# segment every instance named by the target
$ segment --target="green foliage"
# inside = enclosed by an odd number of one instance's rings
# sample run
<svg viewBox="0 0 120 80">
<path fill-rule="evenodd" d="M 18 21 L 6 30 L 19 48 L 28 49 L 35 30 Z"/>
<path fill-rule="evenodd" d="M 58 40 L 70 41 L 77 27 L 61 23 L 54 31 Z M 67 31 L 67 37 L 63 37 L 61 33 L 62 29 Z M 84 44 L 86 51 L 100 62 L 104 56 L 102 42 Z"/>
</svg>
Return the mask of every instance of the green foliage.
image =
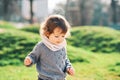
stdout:
<svg viewBox="0 0 120 80">
<path fill-rule="evenodd" d="M 4 28 L 4 32 L 0 33 L 0 66 L 9 65 L 16 65 L 21 64 L 21 61 L 22 63 L 24 59 L 27 54 L 31 51 L 34 46 L 39 40 L 39 35 L 32 33 L 25 32 L 17 30 L 11 30 L 9 29 L 5 30 Z"/>
<path fill-rule="evenodd" d="M 72 28 L 71 35 L 73 35 L 69 38 L 68 39 L 68 44 L 72 45 L 73 46 L 84 48 L 94 52 L 100 52 L 107 53 L 118 52 L 119 54 L 120 50 L 120 39 L 119 35 L 120 37 L 120 32 L 116 30 L 110 29 L 112 28 L 102 27 L 76 27 L 78 28 L 74 27 L 76 28 Z"/>
<path fill-rule="evenodd" d="M 37 25 L 30 25 L 26 26 L 21 29 L 22 30 L 29 32 L 31 32 L 39 34 L 39 27 L 40 29 L 39 25 L 35 24 Z"/>
</svg>

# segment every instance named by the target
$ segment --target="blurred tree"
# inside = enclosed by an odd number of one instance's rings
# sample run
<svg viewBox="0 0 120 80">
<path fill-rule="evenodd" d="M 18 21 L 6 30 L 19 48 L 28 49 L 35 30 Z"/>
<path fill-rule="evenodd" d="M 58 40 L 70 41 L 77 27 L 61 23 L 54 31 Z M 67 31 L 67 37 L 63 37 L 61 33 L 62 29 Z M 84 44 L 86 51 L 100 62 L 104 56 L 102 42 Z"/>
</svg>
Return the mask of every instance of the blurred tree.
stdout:
<svg viewBox="0 0 120 80">
<path fill-rule="evenodd" d="M 20 5 L 18 4 L 22 1 L 16 0 L 0 0 L 0 4 L 1 2 L 0 7 L 0 17 L 1 15 L 0 19 L 6 20 L 7 21 L 11 21 L 18 20 L 19 16 L 21 16 L 20 9 Z"/>
<path fill-rule="evenodd" d="M 85 15 L 86 17 L 85 13 L 85 9 L 86 7 L 85 6 L 86 0 L 80 0 L 79 4 L 80 2 L 79 7 L 80 11 L 81 15 L 80 13 L 81 19 L 81 25 L 85 25 L 86 20 Z"/>
<path fill-rule="evenodd" d="M 3 6 L 3 11 L 4 15 L 2 16 L 4 16 L 4 20 L 8 20 L 8 13 L 9 9 L 8 11 L 9 7 L 7 6 L 9 6 L 11 1 L 9 0 L 3 0 L 4 5 Z"/>
<path fill-rule="evenodd" d="M 55 14 L 59 14 L 65 16 L 65 4 L 61 3 L 57 3 L 59 4 L 56 4 L 55 8 L 54 8 L 52 13 Z"/>
<path fill-rule="evenodd" d="M 120 0 L 111 0 L 111 14 L 112 12 L 111 17 L 112 15 L 111 19 L 111 22 L 110 27 L 120 30 Z"/>
<path fill-rule="evenodd" d="M 111 4 L 112 12 L 112 21 L 114 24 L 117 23 L 117 16 L 116 18 L 117 14 L 117 4 L 118 0 L 111 0 Z"/>
<path fill-rule="evenodd" d="M 65 15 L 69 21 L 69 22 L 73 23 L 71 24 L 75 26 L 84 25 L 90 25 L 91 24 L 93 9 L 93 4 L 94 0 L 67 0 L 66 5 L 65 12 L 66 10 Z"/>
<path fill-rule="evenodd" d="M 118 4 L 118 1 L 120 0 L 111 0 L 111 4 L 107 2 L 109 1 L 102 2 L 102 0 L 66 0 L 65 8 L 56 8 L 55 11 L 56 13 L 60 13 L 64 11 L 65 9 L 65 15 L 67 19 L 73 26 L 86 25 L 100 25 L 107 26 L 112 22 L 114 23 L 119 22 L 120 24 L 120 4 Z M 112 11 L 111 13 L 110 7 L 111 5 Z M 112 17 L 112 19 L 110 18 Z M 112 13 L 112 16 L 111 15 Z"/>
<path fill-rule="evenodd" d="M 120 23 L 120 0 L 111 0 L 111 4 L 112 14 L 112 20 L 113 24 L 117 24 Z"/>
<path fill-rule="evenodd" d="M 80 25 L 90 25 L 91 23 L 93 11 L 93 6 L 94 8 L 93 4 L 94 6 L 94 0 L 78 0 L 79 2 L 78 1 L 79 5 L 79 11 L 81 20 L 80 21 Z"/>
<path fill-rule="evenodd" d="M 33 21 L 33 15 L 34 17 L 33 8 L 33 0 L 29 0 L 30 2 L 30 22 L 32 25 Z"/>
<path fill-rule="evenodd" d="M 8 21 L 14 21 L 18 20 L 21 15 L 20 11 L 21 9 L 19 8 L 21 8 L 19 4 L 22 2 L 19 0 L 0 0 L 0 19 L 2 19 Z"/>
<path fill-rule="evenodd" d="M 90 24 L 95 25 L 99 25 L 101 20 L 102 12 L 102 6 L 99 0 L 95 0 L 97 1 L 94 1 L 94 8 L 93 13 L 92 17 L 93 15 L 92 19 L 92 23 Z"/>
<path fill-rule="evenodd" d="M 80 12 L 79 14 L 78 0 L 67 0 L 65 10 L 65 12 L 66 10 L 65 15 L 67 19 L 71 24 L 72 25 L 76 26 L 80 25 L 80 14 L 79 16 Z"/>
<path fill-rule="evenodd" d="M 65 9 L 65 16 L 67 20 L 71 23 L 72 23 L 70 15 L 69 11 L 68 13 L 69 9 L 68 10 L 69 6 L 69 1 L 71 0 L 67 0 L 66 2 Z"/>
</svg>

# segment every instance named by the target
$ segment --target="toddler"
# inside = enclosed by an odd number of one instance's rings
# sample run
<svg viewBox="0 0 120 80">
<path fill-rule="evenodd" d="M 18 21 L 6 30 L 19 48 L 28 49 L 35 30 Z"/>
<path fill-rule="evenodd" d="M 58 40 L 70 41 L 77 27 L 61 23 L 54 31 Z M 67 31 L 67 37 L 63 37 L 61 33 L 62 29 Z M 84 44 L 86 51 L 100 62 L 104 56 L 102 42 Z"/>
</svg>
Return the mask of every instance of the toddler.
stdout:
<svg viewBox="0 0 120 80">
<path fill-rule="evenodd" d="M 38 42 L 35 46 L 33 50 L 27 55 L 24 61 L 24 63 L 26 66 L 30 66 L 34 64 L 36 64 L 36 67 L 39 74 L 38 75 L 38 80 L 65 80 L 66 76 L 66 72 L 67 73 L 70 75 L 74 75 L 74 69 L 71 64 L 67 56 L 66 45 L 67 45 L 66 43 L 66 39 L 65 41 L 66 36 L 70 33 L 69 30 L 70 25 L 69 25 L 67 21 L 63 16 L 59 15 L 52 15 L 48 17 L 41 26 L 40 33 L 42 40 L 43 41 Z"/>
</svg>

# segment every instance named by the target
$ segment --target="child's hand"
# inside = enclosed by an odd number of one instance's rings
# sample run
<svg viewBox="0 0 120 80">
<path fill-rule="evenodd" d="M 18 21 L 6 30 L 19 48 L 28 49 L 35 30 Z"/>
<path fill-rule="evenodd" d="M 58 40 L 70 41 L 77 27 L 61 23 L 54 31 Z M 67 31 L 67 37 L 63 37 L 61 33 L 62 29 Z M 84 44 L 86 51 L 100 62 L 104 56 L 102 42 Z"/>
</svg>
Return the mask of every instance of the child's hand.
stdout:
<svg viewBox="0 0 120 80">
<path fill-rule="evenodd" d="M 67 70 L 67 72 L 68 74 L 73 76 L 75 72 L 74 68 L 73 67 L 69 67 Z"/>
<path fill-rule="evenodd" d="M 31 65 L 32 62 L 30 58 L 28 57 L 26 57 L 24 61 L 24 65 L 28 66 Z"/>
</svg>

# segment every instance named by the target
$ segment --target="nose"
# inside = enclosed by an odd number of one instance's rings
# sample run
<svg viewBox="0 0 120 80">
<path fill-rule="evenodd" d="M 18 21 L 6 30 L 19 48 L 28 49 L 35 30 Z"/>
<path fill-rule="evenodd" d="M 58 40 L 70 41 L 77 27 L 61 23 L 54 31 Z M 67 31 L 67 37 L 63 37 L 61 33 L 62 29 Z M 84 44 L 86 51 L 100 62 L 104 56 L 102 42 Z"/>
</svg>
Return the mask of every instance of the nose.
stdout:
<svg viewBox="0 0 120 80">
<path fill-rule="evenodd" d="M 57 42 L 60 43 L 65 39 L 62 37 L 60 37 Z"/>
</svg>

